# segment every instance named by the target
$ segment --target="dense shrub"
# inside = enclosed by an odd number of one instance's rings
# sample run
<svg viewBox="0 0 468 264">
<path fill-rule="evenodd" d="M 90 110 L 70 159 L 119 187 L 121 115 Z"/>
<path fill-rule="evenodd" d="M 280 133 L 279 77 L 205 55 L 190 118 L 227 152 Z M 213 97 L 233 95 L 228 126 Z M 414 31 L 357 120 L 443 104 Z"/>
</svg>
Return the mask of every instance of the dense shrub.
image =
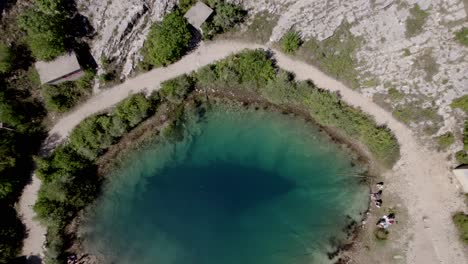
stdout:
<svg viewBox="0 0 468 264">
<path fill-rule="evenodd" d="M 193 90 L 194 86 L 194 80 L 190 77 L 186 75 L 183 75 L 176 78 L 167 81 L 161 84 L 160 95 L 171 102 L 178 104 L 183 102 L 187 95 L 189 93 Z"/>
<path fill-rule="evenodd" d="M 468 29 L 467 27 L 463 27 L 463 28 L 456 32 L 455 33 L 455 37 L 456 41 L 457 41 L 461 44 L 465 46 L 468 46 Z"/>
<path fill-rule="evenodd" d="M 468 215 L 462 212 L 459 212 L 453 215 L 453 220 L 455 224 L 459 231 L 460 237 L 460 238 L 464 243 L 468 244 Z"/>
<path fill-rule="evenodd" d="M 1 214 L 0 221 L 0 263 L 11 263 L 11 260 L 17 256 L 20 252 L 24 235 L 24 228 L 20 220 L 16 214 L 15 209 L 0 202 L 0 210 Z"/>
<path fill-rule="evenodd" d="M 468 152 L 464 150 L 461 150 L 455 153 L 455 157 L 458 163 L 463 164 L 468 164 Z"/>
<path fill-rule="evenodd" d="M 0 43 L 0 73 L 7 73 L 11 70 L 13 61 L 13 55 L 11 50 L 10 47 Z"/>
<path fill-rule="evenodd" d="M 223 1 L 212 1 L 211 5 L 214 9 L 214 13 L 206 22 L 202 24 L 202 29 L 204 37 L 208 39 L 212 38 L 217 34 L 226 32 L 235 26 L 235 25 L 243 22 L 247 14 L 243 9 L 236 5 L 230 4 Z"/>
<path fill-rule="evenodd" d="M 189 24 L 179 11 L 175 11 L 167 15 L 166 15 L 161 23 L 157 23 L 152 26 L 145 42 L 143 52 L 145 62 L 154 66 L 165 66 L 174 62 L 181 58 L 185 53 L 189 45 L 191 38 L 191 34 L 189 28 Z"/>
<path fill-rule="evenodd" d="M 113 112 L 113 116 L 114 115 L 121 120 L 130 128 L 134 127 L 149 116 L 152 107 L 151 103 L 144 95 L 140 94 L 135 94 L 137 95 L 132 96 L 118 104 Z"/>
<path fill-rule="evenodd" d="M 179 0 L 178 5 L 178 6 L 181 11 L 181 12 L 185 14 L 193 5 L 197 3 L 197 0 Z"/>
<path fill-rule="evenodd" d="M 48 110 L 58 112 L 64 112 L 68 110 L 74 106 L 80 101 L 91 94 L 92 90 L 92 81 L 94 77 L 94 73 L 90 71 L 85 72 L 85 76 L 76 81 L 68 81 L 55 85 L 43 85 L 42 91 L 46 107 Z"/>
<path fill-rule="evenodd" d="M 440 148 L 443 150 L 447 148 L 455 142 L 455 140 L 454 135 L 450 132 L 448 132 L 436 138 L 437 140 L 437 142 Z"/>
<path fill-rule="evenodd" d="M 269 82 L 275 78 L 276 69 L 275 68 L 267 53 L 261 50 L 254 50 L 252 51 L 246 51 L 236 55 L 231 56 L 213 65 L 210 65 L 199 70 L 196 76 L 201 87 L 214 88 L 218 87 L 241 88 L 257 90 L 261 87 L 265 87 Z"/>
<path fill-rule="evenodd" d="M 464 95 L 464 96 L 458 98 L 452 101 L 451 106 L 453 108 L 458 108 L 462 110 L 466 113 L 468 114 L 468 95 Z"/>
<path fill-rule="evenodd" d="M 319 89 L 310 82 L 296 82 L 291 74 L 276 69 L 267 52 L 260 50 L 254 51 L 247 51 L 229 57 L 215 64 L 200 69 L 196 74 L 197 86 L 214 89 L 241 88 L 257 92 L 273 103 L 298 105 L 309 110 L 311 115 L 319 124 L 330 127 L 335 127 L 344 132 L 351 138 L 357 138 L 368 147 L 371 153 L 385 165 L 390 166 L 399 158 L 399 144 L 389 129 L 383 126 L 377 126 L 374 120 L 363 112 L 344 103 L 337 94 Z"/>
<path fill-rule="evenodd" d="M 301 39 L 298 33 L 294 31 L 289 31 L 284 35 L 280 41 L 281 48 L 283 52 L 289 53 L 293 53 L 298 50 L 301 44 Z"/>
<path fill-rule="evenodd" d="M 68 34 L 69 21 L 64 13 L 52 13 L 48 14 L 35 9 L 32 9 L 25 12 L 20 18 L 18 22 L 20 28 L 27 32 L 26 41 L 28 44 L 34 57 L 40 60 L 51 60 L 62 54 L 66 51 L 65 42 L 66 37 Z"/>
</svg>

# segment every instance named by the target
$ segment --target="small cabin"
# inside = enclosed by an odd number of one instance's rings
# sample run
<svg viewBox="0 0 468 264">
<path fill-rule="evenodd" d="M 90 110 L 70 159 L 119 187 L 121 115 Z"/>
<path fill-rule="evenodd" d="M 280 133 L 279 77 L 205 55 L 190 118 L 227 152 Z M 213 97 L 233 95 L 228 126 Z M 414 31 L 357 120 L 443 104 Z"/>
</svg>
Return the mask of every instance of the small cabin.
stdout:
<svg viewBox="0 0 468 264">
<path fill-rule="evenodd" d="M 460 165 L 453 170 L 453 172 L 458 180 L 462 186 L 465 193 L 468 193 L 468 165 Z"/>
<path fill-rule="evenodd" d="M 195 28 L 199 30 L 201 30 L 201 26 L 210 16 L 213 12 L 213 10 L 208 6 L 202 2 L 198 1 L 197 3 L 188 10 L 184 16 L 191 25 Z"/>
<path fill-rule="evenodd" d="M 36 62 L 35 66 L 40 76 L 41 84 L 47 84 L 52 85 L 67 81 L 72 81 L 76 80 L 80 78 L 84 75 L 84 71 L 82 70 L 77 58 L 74 53 L 70 53 L 59 57 L 52 61 L 47 62 L 43 61 Z"/>
</svg>

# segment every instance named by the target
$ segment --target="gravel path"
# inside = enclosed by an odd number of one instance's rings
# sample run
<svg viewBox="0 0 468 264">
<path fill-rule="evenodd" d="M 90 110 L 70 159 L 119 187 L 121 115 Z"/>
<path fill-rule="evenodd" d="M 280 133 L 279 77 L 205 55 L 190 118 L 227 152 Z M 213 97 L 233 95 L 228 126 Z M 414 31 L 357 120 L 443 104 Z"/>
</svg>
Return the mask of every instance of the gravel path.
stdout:
<svg viewBox="0 0 468 264">
<path fill-rule="evenodd" d="M 406 264 L 435 264 L 468 263 L 467 251 L 457 238 L 457 234 L 450 217 L 453 212 L 464 208 L 463 201 L 459 196 L 456 184 L 452 183 L 449 165 L 444 155 L 429 150 L 419 144 L 410 129 L 394 119 L 391 114 L 385 111 L 369 99 L 346 87 L 341 83 L 326 75 L 311 65 L 296 61 L 274 50 L 279 67 L 283 68 L 296 74 L 297 79 L 310 79 L 319 87 L 326 89 L 340 92 L 346 102 L 361 109 L 374 117 L 379 124 L 386 124 L 395 134 L 401 146 L 401 159 L 391 172 L 385 174 L 391 183 L 392 189 L 403 199 L 408 210 L 412 227 L 407 231 L 413 234 L 407 252 Z M 222 58 L 245 49 L 268 48 L 260 45 L 227 41 L 220 41 L 201 46 L 181 60 L 165 68 L 159 68 L 140 75 L 119 85 L 95 95 L 89 100 L 58 121 L 50 132 L 50 141 L 51 145 L 67 137 L 71 130 L 85 118 L 89 116 L 112 106 L 125 98 L 130 94 L 145 91 L 152 91 L 158 89 L 160 83 L 184 73 L 188 73 Z M 30 235 L 25 243 L 23 252 L 27 254 L 31 253 L 37 255 L 41 253 L 41 247 L 44 241 L 44 230 L 33 221 L 33 213 L 30 209 L 36 198 L 36 193 L 40 183 L 34 178 L 32 185 L 27 186 L 20 202 L 21 213 Z"/>
</svg>

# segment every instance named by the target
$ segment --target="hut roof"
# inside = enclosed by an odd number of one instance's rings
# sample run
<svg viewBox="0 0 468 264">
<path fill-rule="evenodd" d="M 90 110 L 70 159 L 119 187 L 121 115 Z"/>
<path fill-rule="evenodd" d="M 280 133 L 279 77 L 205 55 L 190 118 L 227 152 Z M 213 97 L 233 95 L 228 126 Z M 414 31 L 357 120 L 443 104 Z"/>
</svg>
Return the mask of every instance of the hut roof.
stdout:
<svg viewBox="0 0 468 264">
<path fill-rule="evenodd" d="M 66 55 L 61 56 L 52 61 L 47 62 L 43 61 L 36 62 L 35 66 L 40 76 L 41 84 L 49 83 L 62 78 L 65 76 L 69 75 L 81 70 L 81 68 L 76 57 L 75 53 L 71 53 Z"/>
<path fill-rule="evenodd" d="M 202 2 L 198 1 L 197 3 L 188 10 L 184 16 L 192 26 L 198 29 L 200 29 L 201 25 L 205 22 L 212 13 L 213 11 L 212 9 Z"/>
</svg>

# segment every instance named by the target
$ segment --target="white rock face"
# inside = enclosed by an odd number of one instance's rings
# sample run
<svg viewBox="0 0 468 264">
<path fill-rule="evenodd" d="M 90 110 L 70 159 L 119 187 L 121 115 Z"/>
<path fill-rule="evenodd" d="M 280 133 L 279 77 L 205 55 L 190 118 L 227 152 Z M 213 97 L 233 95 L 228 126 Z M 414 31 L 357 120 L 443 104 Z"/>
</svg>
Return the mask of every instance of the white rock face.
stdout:
<svg viewBox="0 0 468 264">
<path fill-rule="evenodd" d="M 76 0 L 80 13 L 88 18 L 96 31 L 96 35 L 91 44 L 92 54 L 99 65 L 101 56 L 114 59 L 117 63 L 123 66 L 122 77 L 126 77 L 131 73 L 140 57 L 139 51 L 143 44 L 147 33 L 152 22 L 160 21 L 165 14 L 175 6 L 177 0 L 111 0 L 107 1 L 101 0 Z"/>
<path fill-rule="evenodd" d="M 380 83 L 379 87 L 370 87 L 362 91 L 370 96 L 379 91 L 388 90 L 383 85 L 394 87 L 407 95 L 403 104 L 407 104 L 418 98 L 419 104 L 424 108 L 435 104 L 438 114 L 443 117 L 444 123 L 438 134 L 442 134 L 448 131 L 460 130 L 461 126 L 454 121 L 454 116 L 461 115 L 456 113 L 449 105 L 456 98 L 468 93 L 468 49 L 462 46 L 454 41 L 454 32 L 460 29 L 463 25 L 467 26 L 466 15 L 462 0 L 452 0 L 446 1 L 441 0 L 407 1 L 407 6 L 395 3 L 384 9 L 378 10 L 372 15 L 364 18 L 351 28 L 352 33 L 365 39 L 364 45 L 356 55 L 362 64 L 360 71 L 369 73 L 379 79 Z M 420 4 L 421 9 L 425 8 L 429 15 L 426 22 L 422 33 L 409 39 L 405 35 L 405 22 L 409 15 L 409 9 L 416 3 Z M 430 54 L 438 68 L 433 78 L 427 80 L 425 71 L 414 66 L 423 54 Z M 411 54 L 407 56 L 404 55 L 405 49 L 409 50 Z M 416 128 L 419 124 L 414 124 Z"/>
</svg>

